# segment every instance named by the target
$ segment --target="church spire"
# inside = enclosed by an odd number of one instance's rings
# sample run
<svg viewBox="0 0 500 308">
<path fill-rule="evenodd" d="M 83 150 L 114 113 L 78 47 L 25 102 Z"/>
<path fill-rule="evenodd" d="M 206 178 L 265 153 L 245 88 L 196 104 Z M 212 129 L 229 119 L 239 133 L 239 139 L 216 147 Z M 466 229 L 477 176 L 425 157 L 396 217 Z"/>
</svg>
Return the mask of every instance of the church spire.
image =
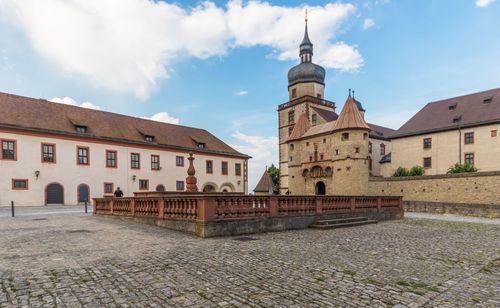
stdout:
<svg viewBox="0 0 500 308">
<path fill-rule="evenodd" d="M 308 29 L 307 24 L 308 20 L 307 15 L 307 9 L 306 7 L 305 27 L 305 32 L 303 40 L 301 44 L 300 45 L 300 53 L 301 63 L 306 62 L 310 62 L 312 61 L 313 49 L 313 45 L 310 40 L 308 34 Z"/>
</svg>

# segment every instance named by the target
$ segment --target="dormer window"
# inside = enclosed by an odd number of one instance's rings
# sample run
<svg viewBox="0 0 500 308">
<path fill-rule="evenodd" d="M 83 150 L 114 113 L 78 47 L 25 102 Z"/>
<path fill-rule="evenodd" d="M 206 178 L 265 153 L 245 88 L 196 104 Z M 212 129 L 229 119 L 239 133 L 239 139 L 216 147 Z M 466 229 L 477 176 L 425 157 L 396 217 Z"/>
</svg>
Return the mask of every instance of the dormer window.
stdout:
<svg viewBox="0 0 500 308">
<path fill-rule="evenodd" d="M 488 98 L 483 100 L 483 104 L 490 104 L 492 102 L 492 98 Z"/>
<path fill-rule="evenodd" d="M 146 135 L 144 136 L 146 141 L 151 142 L 155 141 L 154 140 L 154 136 L 148 135 Z"/>
<path fill-rule="evenodd" d="M 76 132 L 82 133 L 86 133 L 87 131 L 87 126 L 77 125 L 75 125 L 75 128 Z"/>
<path fill-rule="evenodd" d="M 453 123 L 457 123 L 460 122 L 461 118 L 462 117 L 455 117 L 457 118 L 453 118 Z"/>
<path fill-rule="evenodd" d="M 205 148 L 205 143 L 198 142 L 197 144 L 198 148 Z"/>
<path fill-rule="evenodd" d="M 447 108 L 450 110 L 455 110 L 456 108 L 456 104 L 452 105 L 451 105 Z"/>
</svg>

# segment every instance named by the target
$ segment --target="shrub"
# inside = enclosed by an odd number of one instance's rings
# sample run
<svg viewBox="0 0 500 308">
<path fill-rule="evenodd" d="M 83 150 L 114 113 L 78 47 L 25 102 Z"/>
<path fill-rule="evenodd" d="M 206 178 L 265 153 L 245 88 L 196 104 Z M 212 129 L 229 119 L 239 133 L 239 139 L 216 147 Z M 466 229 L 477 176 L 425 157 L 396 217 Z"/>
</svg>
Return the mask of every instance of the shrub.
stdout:
<svg viewBox="0 0 500 308">
<path fill-rule="evenodd" d="M 457 173 L 475 172 L 479 171 L 478 170 L 474 165 L 465 163 L 464 164 L 456 163 L 455 165 L 449 168 L 447 172 L 448 174 Z"/>
<path fill-rule="evenodd" d="M 415 166 L 411 168 L 409 172 L 409 176 L 422 176 L 424 173 L 424 168 L 421 166 Z"/>
<path fill-rule="evenodd" d="M 406 168 L 402 167 L 398 167 L 398 168 L 393 175 L 393 177 L 398 177 L 407 176 L 409 175 L 409 171 Z"/>
</svg>

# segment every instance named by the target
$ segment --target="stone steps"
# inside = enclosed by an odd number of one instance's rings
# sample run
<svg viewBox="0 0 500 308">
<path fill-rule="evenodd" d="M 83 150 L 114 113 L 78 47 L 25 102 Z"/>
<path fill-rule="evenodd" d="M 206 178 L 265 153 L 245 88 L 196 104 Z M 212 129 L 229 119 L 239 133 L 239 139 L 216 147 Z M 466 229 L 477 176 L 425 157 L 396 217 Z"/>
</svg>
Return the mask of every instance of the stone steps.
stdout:
<svg viewBox="0 0 500 308">
<path fill-rule="evenodd" d="M 347 217 L 343 218 L 324 220 L 319 220 L 313 223 L 309 228 L 322 229 L 331 229 L 344 227 L 348 227 L 364 225 L 369 224 L 375 224 L 378 222 L 375 220 L 370 220 L 366 217 Z"/>
</svg>

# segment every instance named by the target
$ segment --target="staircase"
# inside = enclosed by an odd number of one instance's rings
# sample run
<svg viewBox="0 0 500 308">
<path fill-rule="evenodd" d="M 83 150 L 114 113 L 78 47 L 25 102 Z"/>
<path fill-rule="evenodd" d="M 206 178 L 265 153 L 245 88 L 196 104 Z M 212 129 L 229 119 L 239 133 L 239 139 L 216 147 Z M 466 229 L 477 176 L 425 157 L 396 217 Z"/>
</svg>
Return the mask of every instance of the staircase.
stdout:
<svg viewBox="0 0 500 308">
<path fill-rule="evenodd" d="M 344 218 L 333 219 L 323 220 L 318 220 L 313 223 L 309 228 L 324 229 L 331 229 L 345 227 L 358 226 L 368 224 L 375 224 L 378 222 L 375 220 L 370 220 L 366 217 L 348 217 Z"/>
</svg>

